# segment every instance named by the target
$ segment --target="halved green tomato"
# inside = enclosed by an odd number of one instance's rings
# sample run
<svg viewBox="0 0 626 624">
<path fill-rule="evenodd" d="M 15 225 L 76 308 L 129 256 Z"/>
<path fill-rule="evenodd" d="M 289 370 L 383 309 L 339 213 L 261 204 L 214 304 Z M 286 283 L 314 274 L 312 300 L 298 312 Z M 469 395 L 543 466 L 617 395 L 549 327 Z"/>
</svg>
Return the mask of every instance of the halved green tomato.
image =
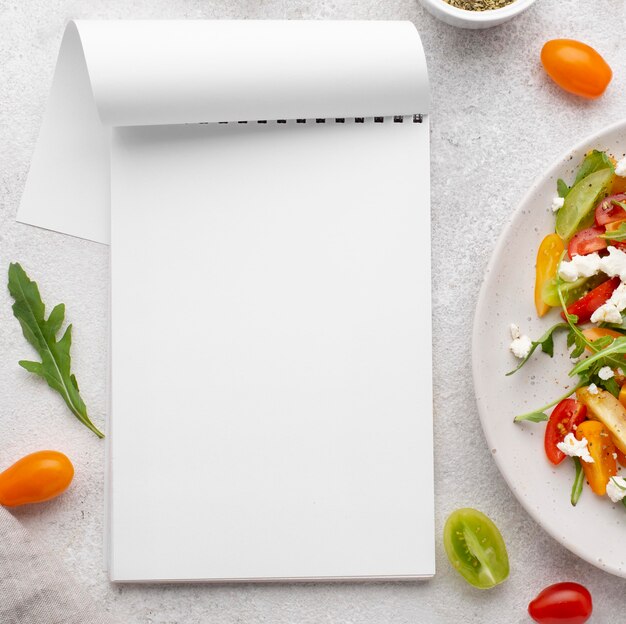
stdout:
<svg viewBox="0 0 626 624">
<path fill-rule="evenodd" d="M 501 534 L 495 524 L 486 515 L 479 511 L 471 508 L 463 508 L 455 511 L 448 517 L 444 529 L 444 546 L 449 559 L 454 568 L 472 585 L 481 589 L 488 589 L 502 582 L 509 576 L 509 562 L 506 547 Z"/>
<path fill-rule="evenodd" d="M 608 191 L 614 177 L 613 168 L 606 168 L 591 173 L 575 184 L 566 196 L 564 205 L 557 214 L 556 223 L 556 232 L 564 241 L 568 241 L 577 231 L 592 224 L 595 216 L 594 210 L 598 202 Z"/>
</svg>

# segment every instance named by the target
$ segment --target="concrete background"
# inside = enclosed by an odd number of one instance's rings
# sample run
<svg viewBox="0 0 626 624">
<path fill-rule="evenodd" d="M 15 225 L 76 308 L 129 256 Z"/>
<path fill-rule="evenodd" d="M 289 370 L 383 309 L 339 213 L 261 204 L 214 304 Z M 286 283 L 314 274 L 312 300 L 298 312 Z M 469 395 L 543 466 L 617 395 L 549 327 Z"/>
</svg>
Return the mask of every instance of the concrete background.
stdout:
<svg viewBox="0 0 626 624">
<path fill-rule="evenodd" d="M 11 312 L 8 292 L 0 287 L 0 466 L 5 467 L 27 452 L 43 448 L 57 448 L 71 455 L 78 472 L 72 490 L 54 502 L 14 512 L 34 533 L 56 549 L 74 575 L 106 609 L 128 624 L 343 623 L 347 624 L 456 622 L 527 623 L 526 603 L 548 583 L 569 579 L 586 583 L 595 598 L 595 622 L 615 621 L 626 609 L 625 582 L 600 571 L 573 556 L 544 533 L 510 494 L 487 449 L 477 416 L 470 372 L 470 337 L 474 306 L 482 275 L 497 236 L 524 190 L 554 159 L 585 135 L 625 116 L 626 43 L 617 26 L 626 20 L 624 0 L 541 0 L 521 17 L 489 31 L 462 31 L 436 21 L 413 0 L 0 0 L 0 264 L 4 273 L 10 261 L 20 261 L 41 286 L 43 299 L 50 305 L 64 300 L 74 329 L 74 367 L 94 422 L 102 425 L 105 415 L 108 248 L 14 222 L 46 100 L 64 24 L 71 18 L 216 18 L 409 19 L 419 28 L 427 54 L 432 86 L 432 195 L 437 562 L 437 578 L 422 584 L 331 584 L 232 586 L 111 586 L 102 567 L 104 445 L 70 415 L 58 396 L 16 365 L 31 353 Z M 496 520 L 508 544 L 512 572 L 506 584 L 486 593 L 467 586 L 448 565 L 441 542 L 441 529 L 449 512 L 464 505 L 480 508 Z M 555 36 L 583 39 L 598 48 L 613 67 L 615 80 L 601 100 L 589 103 L 565 94 L 546 78 L 538 61 L 542 43 Z M 581 527 L 581 531 L 603 530 L 599 527 Z"/>
</svg>

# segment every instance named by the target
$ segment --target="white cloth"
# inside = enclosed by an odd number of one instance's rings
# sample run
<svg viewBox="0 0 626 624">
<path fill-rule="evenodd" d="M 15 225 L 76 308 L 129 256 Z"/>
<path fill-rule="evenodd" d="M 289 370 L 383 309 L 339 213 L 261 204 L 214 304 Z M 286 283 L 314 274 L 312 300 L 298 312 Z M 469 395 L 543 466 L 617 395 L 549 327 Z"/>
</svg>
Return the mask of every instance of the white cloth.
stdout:
<svg viewBox="0 0 626 624">
<path fill-rule="evenodd" d="M 0 507 L 0 623 L 5 624 L 116 624 L 115 620 L 103 613 L 99 607 L 68 573 L 59 560 L 42 543 L 37 543 L 26 529 L 8 510 Z"/>
</svg>

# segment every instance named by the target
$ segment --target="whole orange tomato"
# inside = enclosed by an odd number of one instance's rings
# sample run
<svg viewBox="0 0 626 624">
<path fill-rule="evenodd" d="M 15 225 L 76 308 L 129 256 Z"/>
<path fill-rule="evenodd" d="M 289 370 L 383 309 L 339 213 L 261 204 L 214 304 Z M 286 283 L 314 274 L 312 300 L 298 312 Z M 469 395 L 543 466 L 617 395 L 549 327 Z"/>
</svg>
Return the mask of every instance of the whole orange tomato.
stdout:
<svg viewBox="0 0 626 624">
<path fill-rule="evenodd" d="M 588 98 L 596 98 L 603 94 L 612 78 L 612 70 L 601 55 L 593 48 L 579 41 L 567 39 L 555 39 L 547 42 L 543 47 L 541 54 L 541 61 L 548 75 L 563 89 L 574 94 Z"/>
<path fill-rule="evenodd" d="M 44 450 L 27 455 L 15 463 L 0 474 L 0 504 L 9 507 L 30 503 L 42 502 L 58 496 L 68 488 L 74 476 L 74 469 L 72 463 L 64 454 L 57 451 Z"/>
</svg>

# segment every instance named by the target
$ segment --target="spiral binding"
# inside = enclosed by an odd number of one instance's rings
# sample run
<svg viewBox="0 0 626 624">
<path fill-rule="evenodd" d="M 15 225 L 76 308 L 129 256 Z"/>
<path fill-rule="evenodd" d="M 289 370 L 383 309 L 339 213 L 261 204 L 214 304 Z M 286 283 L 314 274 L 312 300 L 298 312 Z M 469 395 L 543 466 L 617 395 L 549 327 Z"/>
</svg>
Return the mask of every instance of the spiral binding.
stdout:
<svg viewBox="0 0 626 624">
<path fill-rule="evenodd" d="M 314 123 L 318 124 L 331 123 L 341 124 L 353 122 L 354 123 L 365 123 L 366 119 L 373 119 L 373 123 L 405 123 L 405 119 L 410 123 L 423 123 L 423 114 L 416 114 L 406 116 L 400 115 L 386 117 L 380 116 L 365 118 L 366 117 L 344 118 L 334 118 L 328 119 L 324 118 L 304 119 L 300 118 L 294 120 L 298 124 Z M 220 124 L 249 124 L 270 124 L 274 123 L 279 124 L 286 124 L 288 120 L 284 119 L 279 119 L 275 120 L 264 120 L 248 121 L 244 120 L 235 122 L 227 122 L 229 121 L 217 122 Z M 201 122 L 202 126 L 210 122 Z"/>
</svg>

